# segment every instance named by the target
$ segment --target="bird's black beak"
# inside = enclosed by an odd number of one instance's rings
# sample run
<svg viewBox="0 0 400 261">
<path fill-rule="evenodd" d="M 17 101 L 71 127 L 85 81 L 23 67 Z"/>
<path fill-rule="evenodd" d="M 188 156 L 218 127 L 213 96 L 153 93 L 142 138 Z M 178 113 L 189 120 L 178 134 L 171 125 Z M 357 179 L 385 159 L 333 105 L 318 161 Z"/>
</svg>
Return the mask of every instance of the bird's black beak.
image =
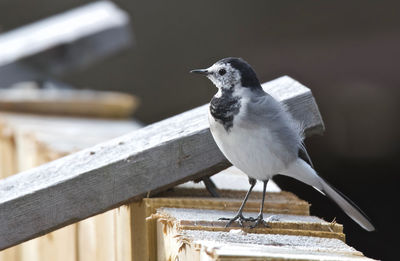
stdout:
<svg viewBox="0 0 400 261">
<path fill-rule="evenodd" d="M 196 70 L 191 70 L 190 73 L 194 73 L 198 74 L 207 75 L 211 73 L 206 69 L 194 69 Z"/>
</svg>

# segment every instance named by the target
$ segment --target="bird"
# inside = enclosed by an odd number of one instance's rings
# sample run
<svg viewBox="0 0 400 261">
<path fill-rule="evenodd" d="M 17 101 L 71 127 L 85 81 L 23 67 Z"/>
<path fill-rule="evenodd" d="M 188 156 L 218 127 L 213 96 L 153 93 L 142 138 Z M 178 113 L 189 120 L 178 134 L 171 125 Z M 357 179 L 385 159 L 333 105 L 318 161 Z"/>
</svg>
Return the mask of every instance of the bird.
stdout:
<svg viewBox="0 0 400 261">
<path fill-rule="evenodd" d="M 208 115 L 211 134 L 222 153 L 233 165 L 245 173 L 249 179 L 250 187 L 236 215 L 230 218 L 223 217 L 219 220 L 227 220 L 226 228 L 236 221 L 243 227 L 243 222 L 252 222 L 251 229 L 262 224 L 268 226 L 263 217 L 263 212 L 267 183 L 276 175 L 283 175 L 291 177 L 313 187 L 318 191 L 331 199 L 352 219 L 363 228 L 368 231 L 375 231 L 374 227 L 370 220 L 358 206 L 318 175 L 303 143 L 304 133 L 301 123 L 295 121 L 283 104 L 276 100 L 262 88 L 254 69 L 243 58 L 229 57 L 218 61 L 208 68 L 192 70 L 189 72 L 206 76 L 217 88 L 217 92 L 210 101 Z M 263 181 L 263 190 L 260 211 L 256 217 L 244 217 L 243 209 L 257 181 Z"/>
</svg>

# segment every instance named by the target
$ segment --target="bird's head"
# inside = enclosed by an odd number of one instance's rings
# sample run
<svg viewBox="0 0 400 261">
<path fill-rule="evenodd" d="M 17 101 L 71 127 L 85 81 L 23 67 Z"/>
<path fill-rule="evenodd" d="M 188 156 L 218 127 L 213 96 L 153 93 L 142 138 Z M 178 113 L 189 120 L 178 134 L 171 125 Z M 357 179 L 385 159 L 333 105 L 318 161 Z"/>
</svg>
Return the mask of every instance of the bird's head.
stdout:
<svg viewBox="0 0 400 261">
<path fill-rule="evenodd" d="M 229 57 L 218 61 L 210 67 L 206 69 L 202 69 L 192 70 L 191 73 L 195 73 L 202 74 L 208 77 L 214 84 L 217 88 L 221 89 L 225 89 L 244 88 L 257 89 L 261 88 L 259 81 L 256 74 L 252 68 L 247 62 L 240 58 Z"/>
</svg>

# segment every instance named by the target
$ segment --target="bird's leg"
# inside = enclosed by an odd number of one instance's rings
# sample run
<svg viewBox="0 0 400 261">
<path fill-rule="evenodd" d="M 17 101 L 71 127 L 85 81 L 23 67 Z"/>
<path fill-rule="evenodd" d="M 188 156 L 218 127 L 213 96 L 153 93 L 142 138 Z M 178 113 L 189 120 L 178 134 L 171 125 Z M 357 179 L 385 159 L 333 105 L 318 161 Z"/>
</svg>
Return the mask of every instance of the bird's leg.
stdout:
<svg viewBox="0 0 400 261">
<path fill-rule="evenodd" d="M 202 179 L 204 184 L 205 185 L 207 190 L 211 195 L 213 197 L 220 197 L 218 190 L 215 184 L 210 178 L 211 177 L 205 177 Z"/>
<path fill-rule="evenodd" d="M 263 183 L 263 191 L 262 198 L 259 215 L 254 219 L 253 220 L 253 217 L 251 221 L 255 221 L 255 223 L 254 224 L 250 226 L 250 228 L 254 228 L 258 226 L 261 223 L 265 225 L 266 226 L 268 226 L 266 222 L 264 221 L 263 216 L 263 212 L 265 197 L 268 180 L 264 180 Z"/>
<path fill-rule="evenodd" d="M 250 221 L 250 218 L 245 218 L 242 213 L 243 211 L 243 209 L 248 199 L 250 194 L 256 183 L 256 180 L 252 178 L 249 178 L 250 187 L 239 209 L 236 215 L 232 218 L 225 218 L 223 217 L 218 219 L 221 220 L 226 220 L 230 221 L 225 225 L 225 227 L 229 227 L 234 221 L 238 220 L 240 226 L 243 227 L 243 221 Z"/>
</svg>

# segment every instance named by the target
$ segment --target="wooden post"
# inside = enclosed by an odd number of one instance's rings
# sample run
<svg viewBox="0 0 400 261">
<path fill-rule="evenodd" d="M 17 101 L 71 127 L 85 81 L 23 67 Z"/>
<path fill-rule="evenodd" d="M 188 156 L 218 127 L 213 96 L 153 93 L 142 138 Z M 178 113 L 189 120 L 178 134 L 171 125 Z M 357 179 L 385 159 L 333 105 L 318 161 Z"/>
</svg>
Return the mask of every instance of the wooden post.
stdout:
<svg viewBox="0 0 400 261">
<path fill-rule="evenodd" d="M 221 198 L 210 198 L 208 193 L 205 189 L 183 188 L 176 187 L 171 191 L 163 192 L 152 198 L 145 198 L 138 202 L 133 202 L 130 206 L 133 215 L 131 228 L 132 232 L 133 253 L 132 260 L 136 261 L 145 260 L 156 260 L 157 254 L 157 229 L 156 218 L 148 218 L 156 213 L 159 208 L 167 207 L 168 208 L 186 208 L 195 209 L 200 213 L 209 213 L 213 211 L 230 211 L 229 216 L 239 208 L 245 195 L 246 191 L 230 190 L 219 190 Z M 268 192 L 264 206 L 268 213 L 278 213 L 309 216 L 309 204 L 291 193 L 282 192 Z M 253 191 L 244 209 L 249 212 L 255 212 L 259 211 L 262 192 Z M 242 183 L 248 184 L 247 177 L 243 177 Z M 229 176 L 229 173 L 224 176 Z"/>
</svg>

